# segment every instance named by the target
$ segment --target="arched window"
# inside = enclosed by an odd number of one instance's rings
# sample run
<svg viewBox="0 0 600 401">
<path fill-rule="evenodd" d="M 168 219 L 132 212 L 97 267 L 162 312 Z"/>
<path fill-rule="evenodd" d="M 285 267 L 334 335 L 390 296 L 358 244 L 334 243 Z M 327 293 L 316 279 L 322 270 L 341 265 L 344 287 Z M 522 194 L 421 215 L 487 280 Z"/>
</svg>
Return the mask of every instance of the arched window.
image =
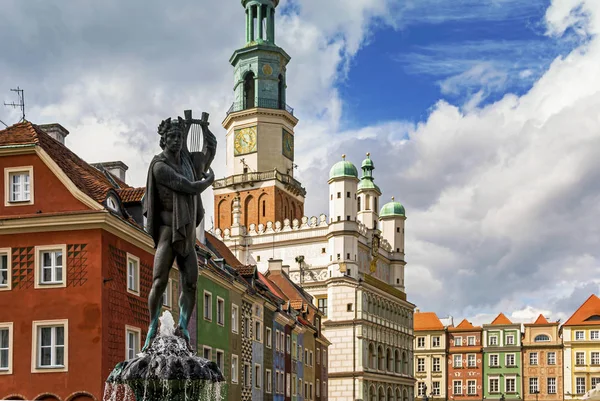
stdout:
<svg viewBox="0 0 600 401">
<path fill-rule="evenodd" d="M 535 337 L 534 342 L 545 342 L 550 341 L 550 337 L 549 336 L 544 334 L 540 334 Z"/>
<path fill-rule="evenodd" d="M 394 401 L 393 392 L 391 387 L 388 387 L 387 394 L 387 400 L 390 401 Z"/>
<path fill-rule="evenodd" d="M 408 360 L 406 354 L 406 352 L 403 352 L 402 355 L 403 366 L 402 373 L 404 374 L 408 374 Z"/>
<path fill-rule="evenodd" d="M 396 401 L 402 401 L 401 397 L 401 393 L 399 388 L 397 388 L 396 391 Z"/>
<path fill-rule="evenodd" d="M 375 195 L 373 198 L 373 203 L 374 205 L 373 210 L 376 212 L 378 212 L 378 199 Z"/>
<path fill-rule="evenodd" d="M 395 373 L 396 373 L 400 374 L 402 369 L 402 361 L 400 357 L 400 353 L 399 350 L 395 350 Z"/>
<path fill-rule="evenodd" d="M 378 390 L 378 397 L 379 401 L 385 401 L 385 391 L 383 387 L 384 386 L 380 386 Z"/>
<path fill-rule="evenodd" d="M 403 395 L 403 401 L 408 401 L 408 391 L 405 389 L 404 388 Z"/>
<path fill-rule="evenodd" d="M 379 346 L 378 349 L 378 370 L 385 370 L 385 356 L 384 351 L 382 346 Z"/>
<path fill-rule="evenodd" d="M 253 108 L 255 107 L 255 76 L 253 72 L 248 72 L 244 78 L 244 109 Z"/>
<path fill-rule="evenodd" d="M 392 372 L 394 371 L 394 363 L 392 351 L 389 347 L 387 350 L 386 360 L 387 358 L 387 371 Z"/>
<path fill-rule="evenodd" d="M 244 206 L 243 217 L 244 221 L 244 225 L 245 227 L 249 227 L 249 220 L 250 216 L 256 216 L 255 212 L 256 210 L 256 206 L 254 201 L 254 197 L 250 195 L 245 199 Z"/>
<path fill-rule="evenodd" d="M 377 401 L 377 397 L 375 388 L 372 384 L 369 389 L 369 400 L 372 401 Z"/>
<path fill-rule="evenodd" d="M 371 342 L 369 345 L 369 367 L 372 369 L 377 369 L 377 357 L 375 352 L 375 348 L 373 344 Z"/>
<path fill-rule="evenodd" d="M 357 204 L 358 212 L 362 211 L 361 210 L 361 197 L 359 196 L 357 200 Z"/>
</svg>

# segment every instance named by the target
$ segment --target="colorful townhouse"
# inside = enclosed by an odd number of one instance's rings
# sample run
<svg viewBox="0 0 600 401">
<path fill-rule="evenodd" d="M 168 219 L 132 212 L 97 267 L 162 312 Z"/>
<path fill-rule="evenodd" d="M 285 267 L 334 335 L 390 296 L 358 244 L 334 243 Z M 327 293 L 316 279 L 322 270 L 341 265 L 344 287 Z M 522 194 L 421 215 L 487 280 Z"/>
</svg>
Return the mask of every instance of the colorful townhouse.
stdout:
<svg viewBox="0 0 600 401">
<path fill-rule="evenodd" d="M 521 341 L 521 324 L 512 322 L 501 312 L 491 324 L 483 324 L 484 345 L 483 350 L 483 394 L 485 399 L 493 399 L 522 400 L 523 395 L 522 386 Z"/>
<path fill-rule="evenodd" d="M 556 401 L 563 399 L 563 345 L 559 326 L 559 322 L 550 322 L 541 314 L 533 323 L 525 324 L 522 343 L 523 373 L 523 400 L 528 401 Z"/>
<path fill-rule="evenodd" d="M 564 346 L 564 400 L 581 399 L 586 392 L 600 384 L 600 299 L 595 295 L 591 295 L 562 326 L 562 335 Z"/>
<path fill-rule="evenodd" d="M 483 400 L 483 393 L 484 389 L 483 380 L 483 332 L 482 328 L 478 326 L 474 326 L 465 319 L 455 327 L 449 327 L 447 336 L 448 340 L 447 363 L 448 368 L 447 383 L 447 390 L 448 398 L 458 401 L 475 400 Z"/>
<path fill-rule="evenodd" d="M 102 398 L 105 379 L 117 363 L 135 356 L 148 327 L 147 297 L 151 285 L 154 244 L 143 228 L 143 221 L 139 212 L 143 189 L 129 187 L 125 181 L 126 165 L 112 162 L 111 168 L 86 163 L 65 145 L 65 137 L 70 133 L 59 124 L 37 125 L 26 121 L 0 131 L 0 283 L 0 399 L 97 400 Z M 171 291 L 163 302 L 170 307 L 173 300 Z"/>
<path fill-rule="evenodd" d="M 416 311 L 414 314 L 414 348 L 416 388 L 416 393 L 417 397 L 430 396 L 430 398 L 437 398 L 446 399 L 446 390 L 447 366 L 446 362 L 447 340 L 447 333 L 446 329 L 434 312 L 422 312 Z M 393 359 L 388 356 L 387 360 L 389 364 Z M 393 370 L 393 367 L 389 367 L 388 370 Z"/>
</svg>

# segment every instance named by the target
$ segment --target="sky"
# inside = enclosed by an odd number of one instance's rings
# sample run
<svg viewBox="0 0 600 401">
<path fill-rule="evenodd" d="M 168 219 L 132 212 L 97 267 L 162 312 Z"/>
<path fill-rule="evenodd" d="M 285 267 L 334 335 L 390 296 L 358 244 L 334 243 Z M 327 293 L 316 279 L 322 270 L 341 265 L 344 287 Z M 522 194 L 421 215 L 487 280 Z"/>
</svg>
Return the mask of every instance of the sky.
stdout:
<svg viewBox="0 0 600 401">
<path fill-rule="evenodd" d="M 426 0 L 281 0 L 277 15 L 276 42 L 293 57 L 288 69 L 288 100 L 300 122 L 296 129 L 296 177 L 307 187 L 306 211 L 308 216 L 327 212 L 325 176 L 343 152 L 358 166 L 369 150 L 376 167 L 374 177 L 383 192 L 382 204 L 393 196 L 406 207 L 406 289 L 410 300 L 422 310 L 487 324 L 501 311 L 515 321 L 532 321 L 539 313 L 564 322 L 586 298 L 600 290 L 600 2 L 595 0 Z M 223 142 L 225 133 L 220 124 L 233 99 L 233 69 L 227 61 L 235 49 L 244 46 L 244 11 L 239 1 L 179 0 L 170 4 L 156 0 L 64 0 L 60 2 L 3 0 L 0 4 L 0 99 L 14 101 L 10 88 L 24 87 L 27 119 L 37 124 L 59 122 L 70 131 L 66 144 L 88 162 L 121 160 L 129 166 L 128 183 L 144 186 L 149 160 L 160 151 L 156 127 L 163 118 L 182 114 L 183 109 L 210 112 L 212 132 Z M 225 155 L 221 146 L 213 165 L 218 178 L 225 175 Z M 18 111 L 0 107 L 0 119 L 9 125 L 19 120 Z M 206 193 L 206 209 L 212 211 L 212 193 Z"/>
</svg>

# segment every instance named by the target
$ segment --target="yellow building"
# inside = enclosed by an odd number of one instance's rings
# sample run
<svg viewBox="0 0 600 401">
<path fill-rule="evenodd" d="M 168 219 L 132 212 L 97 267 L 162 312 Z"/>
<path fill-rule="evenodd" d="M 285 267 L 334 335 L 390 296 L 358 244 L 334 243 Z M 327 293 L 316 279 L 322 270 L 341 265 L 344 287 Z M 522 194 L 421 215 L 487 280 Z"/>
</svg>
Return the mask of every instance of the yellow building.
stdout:
<svg viewBox="0 0 600 401">
<path fill-rule="evenodd" d="M 414 317 L 414 357 L 415 377 L 417 380 L 415 390 L 415 399 L 421 398 L 425 395 L 434 400 L 438 399 L 446 399 L 446 371 L 447 367 L 446 360 L 446 329 L 435 313 L 431 312 L 415 312 Z"/>
<path fill-rule="evenodd" d="M 565 400 L 581 399 L 586 392 L 600 383 L 600 298 L 592 294 L 565 323 L 563 327 L 564 359 L 564 382 Z"/>
</svg>

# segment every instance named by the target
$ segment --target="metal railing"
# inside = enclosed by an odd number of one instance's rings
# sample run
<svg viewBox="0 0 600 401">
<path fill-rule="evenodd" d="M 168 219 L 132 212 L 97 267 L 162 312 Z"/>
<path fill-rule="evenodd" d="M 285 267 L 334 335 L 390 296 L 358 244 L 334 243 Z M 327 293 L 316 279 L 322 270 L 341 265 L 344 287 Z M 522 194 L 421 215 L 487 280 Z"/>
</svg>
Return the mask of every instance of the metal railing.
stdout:
<svg viewBox="0 0 600 401">
<path fill-rule="evenodd" d="M 248 104 L 245 101 L 235 102 L 232 104 L 227 113 L 228 115 L 234 112 L 236 112 L 257 107 L 262 108 L 274 109 L 285 110 L 294 116 L 294 109 L 288 105 L 275 99 L 267 99 L 259 98 L 257 103 L 253 104 Z"/>
<path fill-rule="evenodd" d="M 260 172 L 251 172 L 235 175 L 214 181 L 213 186 L 215 189 L 229 187 L 229 186 L 246 184 L 276 179 L 282 183 L 297 188 L 299 192 L 305 194 L 305 190 L 302 186 L 300 182 L 287 174 L 283 174 L 276 170 L 270 170 L 272 171 Z"/>
</svg>

